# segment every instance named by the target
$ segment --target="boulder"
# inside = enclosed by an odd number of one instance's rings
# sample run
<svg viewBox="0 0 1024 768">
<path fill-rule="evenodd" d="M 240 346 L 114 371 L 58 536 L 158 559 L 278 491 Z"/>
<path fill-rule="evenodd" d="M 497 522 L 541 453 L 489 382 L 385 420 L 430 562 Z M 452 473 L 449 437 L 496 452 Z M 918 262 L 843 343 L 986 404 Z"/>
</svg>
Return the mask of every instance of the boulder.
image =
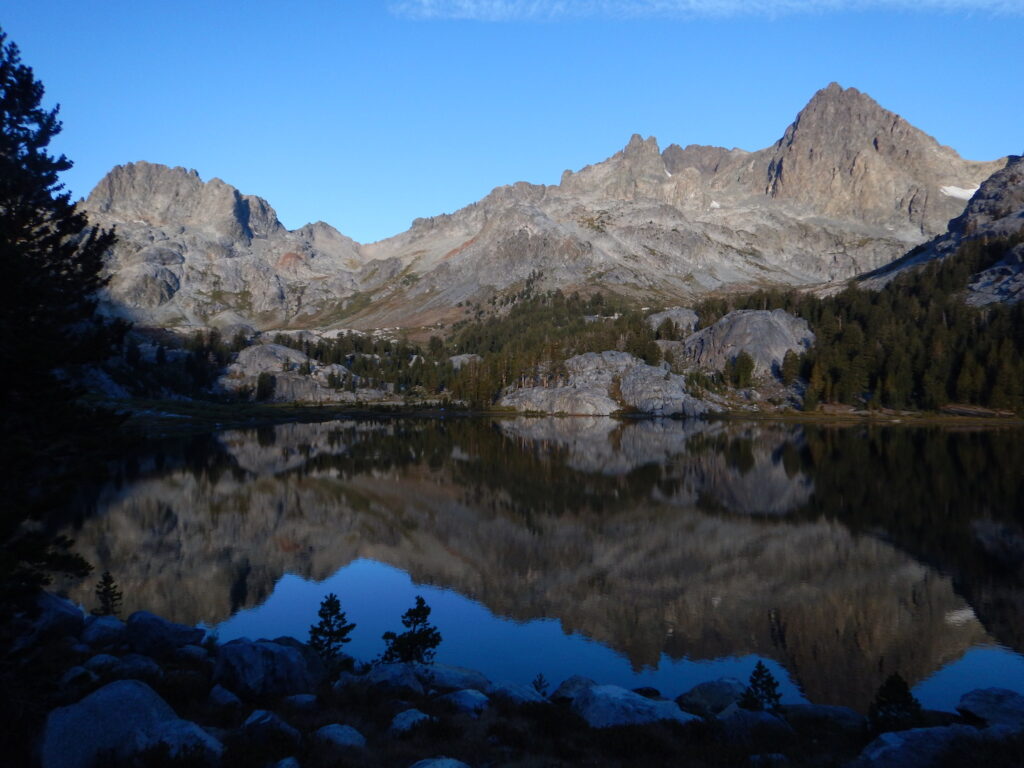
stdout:
<svg viewBox="0 0 1024 768">
<path fill-rule="evenodd" d="M 738 702 L 746 688 L 745 684 L 736 678 L 722 678 L 715 680 L 702 682 L 676 698 L 675 702 L 683 711 L 703 717 L 711 717 L 717 715 L 732 704 Z"/>
<path fill-rule="evenodd" d="M 856 759 L 848 764 L 847 768 L 934 768 L 943 758 L 956 750 L 965 749 L 969 750 L 981 740 L 978 729 L 963 725 L 941 726 L 883 733 L 867 745 Z"/>
<path fill-rule="evenodd" d="M 389 732 L 396 734 L 404 733 L 420 725 L 432 720 L 433 718 L 416 709 L 408 709 L 396 715 L 393 719 L 389 728 Z"/>
<path fill-rule="evenodd" d="M 735 704 L 731 704 L 717 716 L 727 740 L 732 743 L 747 744 L 769 741 L 789 740 L 795 737 L 795 732 L 790 725 L 779 717 L 766 711 L 744 709 Z"/>
<path fill-rule="evenodd" d="M 121 750 L 133 742 L 136 734 L 148 731 L 157 731 L 162 724 L 179 720 L 170 706 L 147 685 L 136 680 L 122 680 L 104 686 L 72 705 L 55 709 L 46 718 L 41 739 L 40 758 L 42 768 L 91 768 L 103 753 Z"/>
<path fill-rule="evenodd" d="M 998 726 L 1013 731 L 1024 730 L 1024 696 L 1013 691 L 999 688 L 976 689 L 963 695 L 957 706 L 957 710 L 972 721 L 981 721 L 990 726 Z"/>
<path fill-rule="evenodd" d="M 44 591 L 37 596 L 29 617 L 30 625 L 14 644 L 13 650 L 18 651 L 37 645 L 42 642 L 69 636 L 78 637 L 83 629 L 85 619 L 81 609 L 71 601 Z"/>
<path fill-rule="evenodd" d="M 443 757 L 430 758 L 418 761 L 409 768 L 471 768 L 466 764 L 456 759 L 441 756 Z"/>
<path fill-rule="evenodd" d="M 242 707 L 242 703 L 238 696 L 220 684 L 216 684 L 210 691 L 208 699 L 208 703 L 212 709 L 222 714 L 227 715 L 233 714 L 240 711 Z"/>
<path fill-rule="evenodd" d="M 572 701 L 572 708 L 593 727 L 600 728 L 613 726 L 646 724 L 663 720 L 670 720 L 682 723 L 699 720 L 696 716 L 684 712 L 673 702 L 651 700 L 619 686 L 609 685 L 595 685 L 581 689 Z"/>
<path fill-rule="evenodd" d="M 242 725 L 243 740 L 249 744 L 260 746 L 272 751 L 296 749 L 301 745 L 301 737 L 300 732 L 287 723 L 275 713 L 267 710 L 254 710 Z"/>
<path fill-rule="evenodd" d="M 811 704 L 796 704 L 784 706 L 783 711 L 785 718 L 796 730 L 811 732 L 818 734 L 837 732 L 856 734 L 864 732 L 867 726 L 867 720 L 863 715 L 848 707 Z"/>
<path fill-rule="evenodd" d="M 452 706 L 459 712 L 477 715 L 489 706 L 489 699 L 486 695 L 475 689 L 464 689 L 447 694 L 438 698 L 438 701 L 444 702 Z"/>
<path fill-rule="evenodd" d="M 393 664 L 382 664 L 374 666 L 365 677 L 366 682 L 371 685 L 389 689 L 393 691 L 406 694 L 423 695 L 424 689 L 417 675 L 419 665 L 410 663 L 397 663 Z"/>
<path fill-rule="evenodd" d="M 806 321 L 780 309 L 772 310 L 738 310 L 729 313 L 712 325 L 686 337 L 682 351 L 684 360 L 700 367 L 720 372 L 744 350 L 753 358 L 755 374 L 771 374 L 779 369 L 787 350 L 801 354 L 813 345 L 815 338 Z"/>
<path fill-rule="evenodd" d="M 106 674 L 115 679 L 135 679 L 151 684 L 156 684 L 164 678 L 164 671 L 158 663 L 147 656 L 132 653 L 126 655 L 106 671 Z"/>
<path fill-rule="evenodd" d="M 117 665 L 120 661 L 119 657 L 108 654 L 97 654 L 84 662 L 84 666 L 88 669 L 100 674 L 104 674 L 108 672 Z"/>
<path fill-rule="evenodd" d="M 572 701 L 578 696 L 580 692 L 595 685 L 596 681 L 581 675 L 573 675 L 561 683 L 555 691 L 551 694 L 550 699 L 554 701 Z"/>
<path fill-rule="evenodd" d="M 185 645 L 177 650 L 175 657 L 176 660 L 196 665 L 201 664 L 209 660 L 209 654 L 206 649 L 201 646 L 195 645 Z"/>
<path fill-rule="evenodd" d="M 314 694 L 296 694 L 284 698 L 282 704 L 290 710 L 297 712 L 310 712 L 316 710 L 318 703 L 318 697 Z"/>
<path fill-rule="evenodd" d="M 205 634 L 204 630 L 194 627 L 173 623 L 146 611 L 138 611 L 129 616 L 127 623 L 127 639 L 133 650 L 146 655 L 159 657 L 172 655 L 177 649 L 183 646 L 201 643 Z"/>
<path fill-rule="evenodd" d="M 138 754 L 158 747 L 162 744 L 168 748 L 168 757 L 173 759 L 189 754 L 190 764 L 194 764 L 195 752 L 201 752 L 208 763 L 216 763 L 220 758 L 224 750 L 223 745 L 194 722 L 177 719 L 161 723 L 153 728 L 135 734 L 131 746 L 126 751 L 131 754 Z"/>
<path fill-rule="evenodd" d="M 326 752 L 329 759 L 337 760 L 342 758 L 346 752 L 353 748 L 366 748 L 366 738 L 357 730 L 349 725 L 331 724 L 320 728 L 313 734 L 313 740 L 319 747 L 322 752 Z"/>
<path fill-rule="evenodd" d="M 517 410 L 592 416 L 607 415 L 626 410 L 661 416 L 699 416 L 717 408 L 706 402 L 692 397 L 687 391 L 684 377 L 673 374 L 665 367 L 648 365 L 627 352 L 606 351 L 579 355 L 564 361 L 568 380 L 556 386 L 536 386 L 508 390 L 499 403 Z"/>
<path fill-rule="evenodd" d="M 541 703 L 548 700 L 531 686 L 525 686 L 510 682 L 500 682 L 496 683 L 492 683 L 490 687 L 486 692 L 493 697 L 502 697 L 518 704 L 529 703 Z"/>
<path fill-rule="evenodd" d="M 688 335 L 693 332 L 698 322 L 698 314 L 691 309 L 679 307 L 671 307 L 666 310 L 648 315 L 647 321 L 650 328 L 656 332 L 665 320 L 669 320 L 674 323 L 680 336 Z"/>
<path fill-rule="evenodd" d="M 481 673 L 475 670 L 461 667 L 441 664 L 418 664 L 413 666 L 417 677 L 425 688 L 434 688 L 444 690 L 458 690 L 470 688 L 485 692 L 490 686 L 490 681 Z"/>
<path fill-rule="evenodd" d="M 301 768 L 301 765 L 295 757 L 286 757 L 274 763 L 273 768 Z"/>
<path fill-rule="evenodd" d="M 94 686 L 99 680 L 99 676 L 93 671 L 82 666 L 73 666 L 62 675 L 58 683 L 59 688 L 65 700 L 73 700 L 79 698 L 86 691 Z"/>
<path fill-rule="evenodd" d="M 214 673 L 214 680 L 243 696 L 270 697 L 312 692 L 323 678 L 322 669 L 311 669 L 304 654 L 296 648 L 265 640 L 253 642 L 247 639 L 238 639 L 220 646 Z"/>
<path fill-rule="evenodd" d="M 124 641 L 126 634 L 126 624 L 115 616 L 91 616 L 86 620 L 84 629 L 81 635 L 81 641 L 93 647 L 106 647 L 116 645 Z"/>
</svg>

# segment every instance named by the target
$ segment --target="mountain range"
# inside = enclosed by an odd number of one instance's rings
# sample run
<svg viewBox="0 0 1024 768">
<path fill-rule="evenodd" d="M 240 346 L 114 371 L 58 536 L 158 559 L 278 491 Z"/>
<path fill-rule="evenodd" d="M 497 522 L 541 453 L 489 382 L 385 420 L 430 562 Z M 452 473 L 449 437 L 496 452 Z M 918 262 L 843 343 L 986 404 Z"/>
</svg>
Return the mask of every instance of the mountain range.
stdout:
<svg viewBox="0 0 1024 768">
<path fill-rule="evenodd" d="M 527 288 L 588 292 L 600 289 L 655 304 L 686 303 L 707 294 L 767 286 L 832 285 L 886 267 L 917 246 L 943 235 L 984 181 L 1007 166 L 1007 157 L 984 162 L 968 161 L 857 90 L 833 84 L 817 92 L 776 143 L 759 151 L 673 144 L 662 150 L 655 138 L 634 135 L 623 149 L 602 162 L 563 175 L 558 185 L 514 184 L 497 188 L 481 200 L 451 214 L 415 220 L 407 231 L 373 244 L 359 244 L 322 221 L 287 231 L 267 201 L 242 193 L 217 178 L 205 183 L 195 171 L 141 162 L 114 167 L 81 205 L 95 226 L 116 226 L 119 238 L 107 261 L 111 280 L 104 297 L 106 310 L 144 325 L 279 328 L 441 328 L 490 303 L 500 306 Z"/>
</svg>

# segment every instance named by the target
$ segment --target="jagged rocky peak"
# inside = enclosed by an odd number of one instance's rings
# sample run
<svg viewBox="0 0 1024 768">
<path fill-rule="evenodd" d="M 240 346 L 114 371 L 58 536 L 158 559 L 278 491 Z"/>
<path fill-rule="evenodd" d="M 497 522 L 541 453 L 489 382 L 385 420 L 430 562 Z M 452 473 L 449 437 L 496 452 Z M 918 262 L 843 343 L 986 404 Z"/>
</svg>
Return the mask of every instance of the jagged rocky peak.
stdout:
<svg viewBox="0 0 1024 768">
<path fill-rule="evenodd" d="M 658 188 L 670 176 L 656 138 L 652 136 L 645 139 L 638 134 L 633 134 L 626 146 L 620 151 L 603 162 L 587 166 L 575 173 L 567 170 L 563 173 L 560 186 L 563 192 L 570 194 L 595 195 L 611 199 L 630 200 L 637 198 L 657 196 Z"/>
<path fill-rule="evenodd" d="M 865 93 L 833 83 L 817 92 L 776 144 L 766 151 L 768 159 L 764 191 L 773 198 L 817 208 L 823 215 L 862 219 L 869 225 L 900 229 L 910 225 L 926 235 L 944 230 L 946 222 L 961 211 L 964 202 L 983 180 L 1006 161 L 969 162 L 893 112 L 886 110 Z"/>
<path fill-rule="evenodd" d="M 748 154 L 742 150 L 736 149 L 729 150 L 722 147 L 691 144 L 684 148 L 676 144 L 671 144 L 663 151 L 662 156 L 666 167 L 671 174 L 675 175 L 692 168 L 702 176 L 709 177 L 715 174 L 728 162 L 732 160 L 737 156 Z"/>
<path fill-rule="evenodd" d="M 155 227 L 184 227 L 197 229 L 234 241 L 269 236 L 283 229 L 273 208 L 262 198 L 241 194 L 237 189 L 216 178 L 204 183 L 196 171 L 139 161 L 117 166 L 100 181 L 83 205 L 90 215 L 118 222 L 137 223 Z"/>
</svg>

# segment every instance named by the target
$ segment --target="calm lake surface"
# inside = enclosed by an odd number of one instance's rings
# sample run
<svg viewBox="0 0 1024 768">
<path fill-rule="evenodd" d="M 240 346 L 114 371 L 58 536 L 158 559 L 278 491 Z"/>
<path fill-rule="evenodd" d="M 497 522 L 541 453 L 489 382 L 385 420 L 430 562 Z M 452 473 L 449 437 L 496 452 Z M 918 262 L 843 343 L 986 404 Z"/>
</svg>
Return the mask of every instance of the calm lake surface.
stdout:
<svg viewBox="0 0 1024 768">
<path fill-rule="evenodd" d="M 781 683 L 785 700 L 867 707 L 879 685 L 893 671 L 904 675 L 926 707 L 951 710 L 964 691 L 991 686 L 1024 689 L 1024 431 L 655 420 L 627 422 L 604 418 L 390 419 L 282 425 L 161 443 L 119 465 L 92 510 L 64 531 L 98 571 L 111 570 L 124 590 L 126 612 L 143 609 L 215 631 L 220 638 L 294 636 L 304 640 L 324 594 L 335 591 L 356 629 L 346 650 L 367 661 L 383 651 L 382 632 L 402 629 L 399 616 L 423 594 L 444 637 L 436 660 L 480 669 L 491 678 L 527 684 L 540 672 L 554 685 L 573 673 L 629 687 L 652 686 L 673 697 L 702 681 L 730 675 L 746 680 L 757 659 L 765 660 Z M 91 608 L 92 581 L 71 588 L 71 596 Z"/>
</svg>

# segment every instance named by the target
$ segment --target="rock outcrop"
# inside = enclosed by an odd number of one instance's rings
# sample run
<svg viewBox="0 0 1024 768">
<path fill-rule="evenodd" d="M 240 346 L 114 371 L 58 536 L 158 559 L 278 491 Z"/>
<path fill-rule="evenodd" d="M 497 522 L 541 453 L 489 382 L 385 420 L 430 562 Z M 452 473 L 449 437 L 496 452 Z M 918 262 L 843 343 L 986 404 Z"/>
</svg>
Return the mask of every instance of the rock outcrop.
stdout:
<svg viewBox="0 0 1024 768">
<path fill-rule="evenodd" d="M 712 325 L 687 337 L 681 347 L 681 355 L 676 355 L 676 362 L 690 363 L 720 372 L 743 351 L 753 357 L 755 374 L 777 374 L 786 353 L 790 351 L 801 355 L 813 345 L 815 338 L 806 320 L 793 316 L 781 309 L 773 310 L 742 310 L 731 312 Z"/>
<path fill-rule="evenodd" d="M 555 385 L 512 388 L 500 399 L 499 405 L 521 411 L 593 416 L 607 415 L 623 411 L 631 411 L 660 416 L 700 416 L 718 409 L 714 406 L 689 394 L 684 377 L 671 373 L 667 367 L 650 366 L 626 352 L 607 351 L 599 353 L 588 353 L 571 358 L 565 362 L 566 380 Z"/>
<path fill-rule="evenodd" d="M 965 211 L 950 221 L 946 232 L 892 264 L 868 275 L 860 282 L 867 287 L 881 287 L 900 273 L 938 259 L 945 259 L 955 254 L 962 248 L 997 251 L 998 261 L 969 278 L 966 299 L 970 304 L 983 305 L 998 302 L 1013 303 L 1024 300 L 1024 157 L 1012 156 L 1004 167 L 993 174 L 972 195 Z"/>
</svg>

